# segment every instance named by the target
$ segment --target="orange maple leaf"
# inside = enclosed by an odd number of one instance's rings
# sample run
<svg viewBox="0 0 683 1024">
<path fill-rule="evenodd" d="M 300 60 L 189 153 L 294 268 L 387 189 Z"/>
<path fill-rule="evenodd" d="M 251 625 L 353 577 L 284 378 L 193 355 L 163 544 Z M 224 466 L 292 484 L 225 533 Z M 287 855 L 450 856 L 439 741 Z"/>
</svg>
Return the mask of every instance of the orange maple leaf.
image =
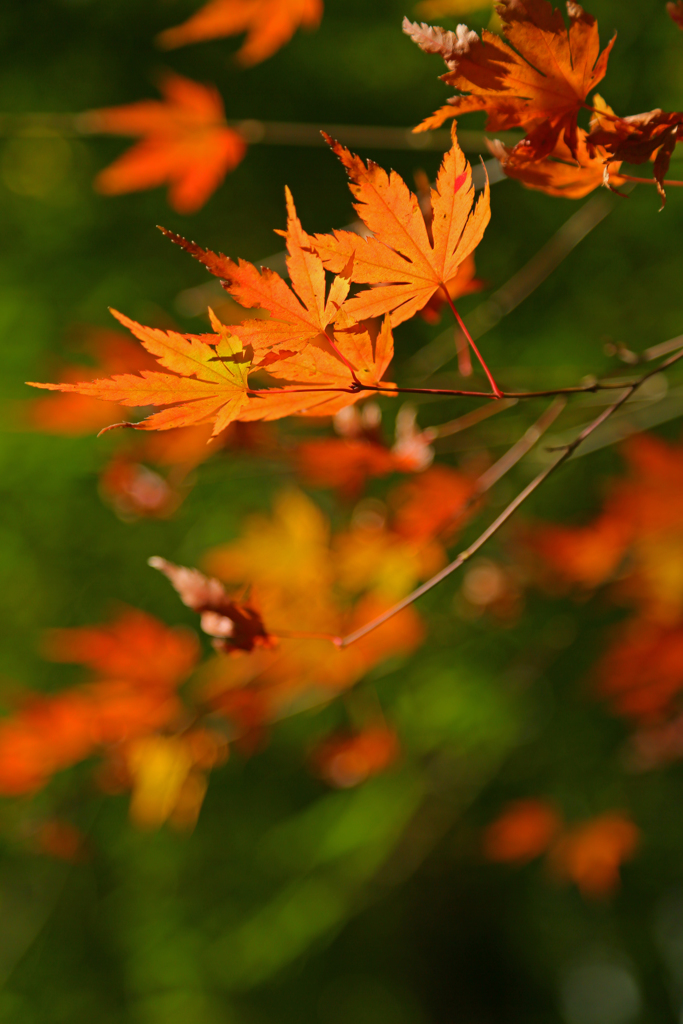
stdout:
<svg viewBox="0 0 683 1024">
<path fill-rule="evenodd" d="M 540 160 L 552 152 L 561 133 L 570 152 L 577 155 L 577 115 L 589 93 L 604 77 L 614 38 L 600 54 L 597 21 L 572 0 L 568 0 L 569 30 L 560 12 L 545 0 L 500 0 L 497 9 L 502 21 L 503 33 L 511 46 L 490 31 L 484 30 L 481 38 L 463 24 L 455 32 L 404 20 L 404 31 L 425 51 L 442 55 L 449 69 L 443 80 L 467 95 L 456 96 L 422 123 L 416 131 L 439 127 L 448 118 L 483 109 L 488 115 L 486 129 L 493 132 L 522 126 L 529 133 L 517 148 Z"/>
<path fill-rule="evenodd" d="M 251 364 L 243 361 L 241 342 L 212 316 L 217 334 L 196 336 L 146 327 L 115 313 L 156 357 L 161 365 L 178 373 L 143 371 L 142 375 L 124 374 L 101 380 L 57 384 L 28 382 L 30 386 L 100 398 L 129 406 L 161 405 L 169 407 L 139 422 L 115 423 L 111 427 L 128 427 L 138 430 L 164 430 L 212 421 L 214 438 L 232 421 L 273 420 L 292 415 L 329 416 L 365 397 L 361 386 L 381 386 L 390 392 L 394 385 L 381 379 L 393 355 L 393 337 L 388 320 L 381 326 L 359 324 L 336 335 L 335 352 L 330 351 L 327 339 L 309 344 L 304 352 L 295 356 L 286 353 L 285 357 L 266 363 L 269 374 L 295 383 L 295 388 L 267 388 L 255 391 L 249 389 L 246 378 Z"/>
<path fill-rule="evenodd" d="M 348 265 L 353 282 L 375 285 L 348 300 L 345 305 L 347 314 L 360 320 L 389 313 L 394 326 L 410 318 L 423 308 L 437 292 L 442 291 L 450 298 L 447 286 L 479 243 L 490 218 L 489 183 L 475 205 L 471 169 L 453 133 L 453 143 L 443 160 L 431 197 L 432 215 L 429 229 L 417 197 L 396 172 L 388 173 L 372 161 L 366 163 L 339 143 L 325 136 L 347 171 L 358 215 L 372 234 L 368 239 L 348 231 L 336 231 L 331 235 L 313 235 L 312 243 L 328 270 L 339 273 Z"/>
<path fill-rule="evenodd" d="M 665 112 L 658 108 L 645 113 L 617 118 L 600 97 L 595 96 L 595 112 L 591 119 L 590 132 L 587 138 L 588 144 L 596 148 L 601 147 L 606 155 L 605 160 L 606 165 L 611 159 L 636 164 L 641 164 L 653 159 L 653 177 L 663 204 L 666 199 L 664 180 L 669 167 L 671 157 L 677 143 L 683 139 L 683 112 Z"/>
<path fill-rule="evenodd" d="M 531 158 L 523 152 L 518 152 L 499 141 L 488 142 L 489 150 L 499 161 L 506 175 L 522 182 L 525 187 L 541 191 L 553 196 L 574 199 L 582 198 L 608 181 L 611 187 L 617 188 L 626 180 L 617 173 L 622 161 L 611 161 L 606 150 L 600 146 L 588 146 L 586 140 L 587 132 L 578 128 L 576 154 L 574 159 L 565 141 L 559 137 L 552 153 L 541 162 Z"/>
<path fill-rule="evenodd" d="M 389 394 L 395 385 L 382 379 L 393 356 L 394 348 L 393 337 L 389 321 L 386 317 L 381 325 L 371 321 L 334 333 L 335 346 L 343 361 L 328 350 L 327 342 L 319 340 L 308 345 L 302 354 L 281 359 L 267 365 L 268 373 L 296 385 L 290 391 L 286 388 L 273 388 L 254 393 L 249 405 L 240 414 L 240 421 L 278 419 L 289 415 L 318 416 L 332 415 L 368 396 L 356 386 L 380 387 Z"/>
<path fill-rule="evenodd" d="M 145 100 L 122 106 L 90 111 L 81 116 L 87 131 L 123 135 L 142 136 L 142 140 L 97 175 L 95 188 L 105 195 L 115 195 L 169 184 L 169 204 L 179 213 L 190 214 L 200 209 L 219 186 L 227 173 L 240 163 L 246 153 L 246 144 L 242 136 L 226 124 L 223 102 L 215 87 L 203 85 L 175 74 L 165 73 L 160 84 L 163 101 Z"/>
<path fill-rule="evenodd" d="M 158 34 L 157 44 L 165 49 L 172 49 L 200 41 L 239 34 L 247 32 L 247 39 L 235 56 L 236 60 L 245 67 L 264 61 L 287 43 L 299 26 L 312 30 L 318 27 L 323 13 L 322 0 L 210 0 L 185 22 Z"/>
<path fill-rule="evenodd" d="M 52 384 L 29 382 L 30 386 L 80 394 L 117 402 L 126 406 L 170 406 L 138 423 L 124 425 L 144 430 L 169 429 L 202 422 L 212 417 L 214 423 L 213 436 L 217 435 L 234 419 L 248 402 L 247 387 L 248 362 L 242 361 L 242 345 L 214 316 L 212 321 L 217 334 L 197 336 L 145 327 L 113 310 L 114 315 L 137 336 L 147 351 L 154 355 L 161 366 L 175 372 L 169 373 L 143 370 L 140 375 L 122 374 L 106 379 L 68 383 Z"/>
<path fill-rule="evenodd" d="M 26 417 L 33 428 L 47 433 L 68 436 L 80 436 L 100 429 L 123 415 L 123 408 L 117 403 L 106 403 L 101 400 L 71 392 L 33 400 L 25 404 Z M 92 327 L 87 327 L 84 346 L 85 350 L 96 362 L 97 371 L 93 368 L 92 377 L 116 373 L 133 372 L 154 368 L 155 362 L 152 356 L 126 336 L 114 330 Z M 89 372 L 90 367 L 64 364 L 62 371 L 65 381 L 75 383 L 83 379 L 83 375 Z"/>
<path fill-rule="evenodd" d="M 245 344 L 251 345 L 257 361 L 262 361 L 263 354 L 277 350 L 283 354 L 292 355 L 303 350 L 307 344 L 322 335 L 329 338 L 328 328 L 338 321 L 344 327 L 354 322 L 341 314 L 351 283 L 346 267 L 348 258 L 333 282 L 326 297 L 325 273 L 322 261 L 311 248 L 312 240 L 303 230 L 290 191 L 286 187 L 287 231 L 278 233 L 285 235 L 287 247 L 287 266 L 292 285 L 291 289 L 278 273 L 264 267 L 259 271 L 253 264 L 241 259 L 236 263 L 227 256 L 206 250 L 172 232 L 162 229 L 167 236 L 201 262 L 213 274 L 221 278 L 223 287 L 245 308 L 257 307 L 270 312 L 270 319 L 251 318 L 231 327 L 231 333 Z"/>
</svg>

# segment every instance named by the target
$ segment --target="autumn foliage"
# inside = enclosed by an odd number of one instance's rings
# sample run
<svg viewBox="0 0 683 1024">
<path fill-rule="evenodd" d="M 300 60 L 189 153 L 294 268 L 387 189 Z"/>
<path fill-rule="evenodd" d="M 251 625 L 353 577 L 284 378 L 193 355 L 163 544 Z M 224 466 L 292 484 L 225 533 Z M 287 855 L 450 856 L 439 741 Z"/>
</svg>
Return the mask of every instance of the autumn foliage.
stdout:
<svg viewBox="0 0 683 1024">
<path fill-rule="evenodd" d="M 281 272 L 206 247 L 166 227 L 162 235 L 207 270 L 231 298 L 223 320 L 219 300 L 192 334 L 161 313 L 148 325 L 112 309 L 126 332 L 89 330 L 82 351 L 88 362 L 60 366 L 56 382 L 30 385 L 56 394 L 25 403 L 23 425 L 57 435 L 108 434 L 109 455 L 99 470 L 99 494 L 123 521 L 174 519 L 209 457 L 268 461 L 264 475 L 283 475 L 267 511 L 256 499 L 240 528 L 211 526 L 207 551 L 195 550 L 197 530 L 187 529 L 181 553 L 163 541 L 145 554 L 153 582 L 191 626 L 170 627 L 142 609 L 123 607 L 105 624 L 51 630 L 42 641 L 45 660 L 78 666 L 81 675 L 60 689 L 18 693 L 0 724 L 0 795 L 33 798 L 67 770 L 107 794 L 129 794 L 129 817 L 141 829 L 195 827 L 213 773 L 232 756 L 250 759 L 266 747 L 279 721 L 313 709 L 331 713 L 327 725 L 299 756 L 311 787 L 349 790 L 397 778 L 404 765 L 422 764 L 425 780 L 456 773 L 462 793 L 470 793 L 461 736 L 430 745 L 429 734 L 442 710 L 420 717 L 419 694 L 391 719 L 376 681 L 399 670 L 431 636 L 415 601 L 469 561 L 461 587 L 438 613 L 437 631 L 466 630 L 485 618 L 512 633 L 528 595 L 619 609 L 603 630 L 608 644 L 584 679 L 593 704 L 624 719 L 626 759 L 639 771 L 683 756 L 683 449 L 649 434 L 632 435 L 620 448 L 627 472 L 609 484 L 597 514 L 580 524 L 534 522 L 504 536 L 499 563 L 477 554 L 529 496 L 642 387 L 683 355 L 674 342 L 658 354 L 667 359 L 633 379 L 591 378 L 562 388 L 505 390 L 497 375 L 516 380 L 514 366 L 492 371 L 478 336 L 518 303 L 529 265 L 490 298 L 475 330 L 455 304 L 488 286 L 475 269 L 491 216 L 490 163 L 474 172 L 458 140 L 458 119 L 467 113 L 486 113 L 488 133 L 522 129 L 523 138 L 487 141 L 506 175 L 550 196 L 581 199 L 603 184 L 616 191 L 640 182 L 623 165 L 649 163 L 663 201 L 670 157 L 683 135 L 683 113 L 656 111 L 621 117 L 597 93 L 616 39 L 601 47 L 596 19 L 571 0 L 566 17 L 544 0 L 499 0 L 501 32 L 438 28 L 406 19 L 403 30 L 423 50 L 446 60 L 445 83 L 457 92 L 415 131 L 450 123 L 450 141 L 433 184 L 419 171 L 414 192 L 402 177 L 322 133 L 346 175 L 357 220 L 351 227 L 309 234 L 286 187 Z M 159 81 L 162 98 L 88 111 L 78 119 L 83 132 L 129 136 L 139 140 L 96 176 L 95 189 L 109 196 L 167 184 L 172 209 L 185 216 L 199 210 L 246 154 L 245 137 L 228 122 L 218 89 L 166 71 Z M 566 822 L 558 799 L 513 800 L 483 831 L 480 854 L 495 865 L 526 865 L 541 857 L 555 883 L 571 883 L 588 899 L 609 897 L 619 888 L 622 866 L 637 854 L 641 831 L 621 805 Z M 246 67 L 271 57 L 300 28 L 316 28 L 323 13 L 320 0 L 213 0 L 156 39 L 164 50 L 246 33 L 235 60 Z M 401 362 L 404 323 L 434 324 L 445 314 L 455 329 L 451 349 L 459 371 L 436 380 Z M 529 453 L 573 397 L 602 401 L 611 403 L 535 457 L 541 468 L 510 501 L 493 489 Z M 553 400 L 519 435 L 478 435 L 451 460 L 440 442 L 526 401 Z M 88 856 L 88 840 L 57 813 L 43 818 L 31 835 L 34 849 L 74 864 Z M 511 642 L 497 680 L 511 704 L 528 685 Z M 434 425 L 436 401 L 445 398 L 480 403 L 454 420 Z M 540 638 L 532 669 L 539 674 L 552 655 Z M 426 0 L 422 12 L 452 11 L 442 0 Z M 480 705 L 475 701 L 466 735 L 476 734 Z M 315 503 L 302 487 L 336 492 Z M 453 673 L 467 677 L 467 643 Z M 412 744 L 397 722 L 418 722 Z M 675 24 L 683 25 L 680 1 L 667 7 Z M 492 757 L 481 775 L 490 779 L 502 765 Z M 438 797 L 426 818 L 446 817 Z M 477 537 L 471 525 L 482 514 L 489 518 Z"/>
<path fill-rule="evenodd" d="M 144 100 L 124 106 L 105 108 L 82 115 L 83 128 L 90 132 L 142 137 L 140 141 L 101 172 L 94 181 L 96 189 L 106 195 L 115 195 L 167 184 L 170 205 L 179 213 L 190 214 L 201 208 L 229 172 L 240 163 L 246 153 L 246 144 L 241 135 L 226 124 L 223 102 L 216 89 L 167 72 L 159 82 L 163 100 Z"/>
<path fill-rule="evenodd" d="M 210 0 L 183 24 L 166 30 L 157 37 L 157 44 L 164 49 L 171 49 L 206 40 L 247 33 L 246 39 L 234 58 L 244 66 L 253 65 L 270 57 L 289 40 L 299 26 L 310 30 L 317 27 L 323 15 L 323 0 Z"/>
<path fill-rule="evenodd" d="M 676 142 L 683 137 L 683 114 L 656 110 L 621 118 L 596 93 L 589 102 L 589 95 L 605 76 L 615 36 L 601 52 L 596 19 L 572 0 L 566 3 L 569 26 L 548 0 L 501 0 L 497 5 L 504 39 L 485 29 L 481 36 L 461 24 L 455 32 L 404 19 L 404 30 L 424 51 L 441 55 L 449 71 L 441 79 L 459 92 L 415 130 L 423 131 L 439 127 L 448 119 L 476 111 L 487 112 L 487 131 L 495 132 L 522 128 L 526 135 L 510 149 L 498 141 L 491 146 L 506 173 L 532 188 L 577 199 L 604 182 L 616 189 L 619 182 L 617 175 L 622 161 L 637 164 L 653 159 L 653 178 L 664 202 L 664 180 Z M 583 108 L 593 112 L 589 133 L 578 126 L 577 118 Z M 669 12 L 675 21 L 681 14 L 674 4 L 669 4 Z"/>
</svg>

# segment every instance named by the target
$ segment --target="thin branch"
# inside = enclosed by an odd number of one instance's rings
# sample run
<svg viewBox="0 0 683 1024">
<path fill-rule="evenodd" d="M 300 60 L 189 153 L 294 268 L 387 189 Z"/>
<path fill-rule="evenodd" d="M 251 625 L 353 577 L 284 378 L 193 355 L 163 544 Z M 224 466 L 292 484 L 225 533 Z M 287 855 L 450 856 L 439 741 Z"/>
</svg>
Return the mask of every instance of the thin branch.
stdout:
<svg viewBox="0 0 683 1024">
<path fill-rule="evenodd" d="M 477 492 L 484 493 L 490 489 L 515 465 L 529 452 L 566 407 L 568 401 L 563 397 L 557 397 L 535 423 L 531 425 L 518 441 L 495 463 L 479 478 Z"/>
<path fill-rule="evenodd" d="M 558 457 L 529 483 L 483 533 L 467 548 L 463 551 L 446 567 L 380 616 L 342 639 L 338 645 L 342 648 L 347 647 L 378 627 L 426 593 L 459 568 L 489 540 L 550 475 L 572 456 L 582 443 L 624 404 L 650 378 L 683 358 L 683 350 L 669 357 L 663 364 L 649 371 L 627 387 L 622 395 L 582 430 L 574 440 L 563 447 Z"/>
<path fill-rule="evenodd" d="M 471 494 L 453 514 L 443 529 L 447 530 L 450 525 L 468 510 L 529 452 L 566 407 L 567 401 L 564 397 L 559 397 L 547 408 L 535 423 L 531 425 L 518 441 L 499 459 L 479 477 Z M 495 404 L 493 408 L 499 407 Z"/>
<path fill-rule="evenodd" d="M 451 132 L 446 130 L 415 134 L 411 128 L 389 126 L 324 124 L 327 133 L 352 147 L 398 150 L 430 150 L 444 152 L 451 147 Z M 10 113 L 0 111 L 0 135 L 40 134 L 70 136 L 98 135 L 107 134 L 96 128 L 88 113 L 52 112 Z M 230 119 L 226 122 L 241 134 L 248 144 L 324 147 L 326 144 L 320 133 L 321 123 L 265 121 L 254 119 Z M 487 135 L 480 131 L 459 131 L 460 147 L 466 152 L 488 154 Z M 514 145 L 522 136 L 520 132 L 496 133 L 507 145 Z"/>
<path fill-rule="evenodd" d="M 473 411 L 444 424 L 425 428 L 423 432 L 429 442 L 458 433 L 478 424 L 484 420 L 517 404 L 518 399 L 504 399 L 496 403 L 491 403 L 483 405 Z"/>
<path fill-rule="evenodd" d="M 448 304 L 455 317 L 459 327 L 475 354 L 490 384 L 495 397 L 498 399 L 502 398 L 502 394 L 485 361 L 482 356 L 455 305 L 445 284 L 441 284 L 441 288 L 446 298 Z M 469 376 L 471 373 L 471 364 L 469 364 L 469 373 L 463 375 Z M 463 363 L 459 352 L 459 362 Z"/>
</svg>

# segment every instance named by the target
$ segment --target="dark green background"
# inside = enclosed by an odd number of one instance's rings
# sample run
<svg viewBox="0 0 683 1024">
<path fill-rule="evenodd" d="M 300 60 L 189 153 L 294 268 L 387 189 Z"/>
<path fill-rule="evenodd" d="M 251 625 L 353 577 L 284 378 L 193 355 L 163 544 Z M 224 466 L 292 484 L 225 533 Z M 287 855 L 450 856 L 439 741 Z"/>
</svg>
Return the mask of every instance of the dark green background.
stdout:
<svg viewBox="0 0 683 1024">
<path fill-rule="evenodd" d="M 99 798 L 89 785 L 87 765 L 60 776 L 36 802 L 36 816 L 57 806 L 89 833 L 91 862 L 74 868 L 32 857 L 15 837 L 26 808 L 6 800 L 0 869 L 0 1022 L 23 1024 L 425 1024 L 678 1022 L 683 998 L 683 780 L 679 767 L 639 777 L 623 772 L 624 726 L 587 695 L 584 678 L 614 614 L 600 601 L 581 606 L 528 594 L 525 615 L 511 630 L 457 619 L 452 603 L 460 582 L 453 579 L 423 602 L 430 639 L 411 660 L 375 672 L 374 681 L 407 750 L 399 768 L 353 792 L 331 793 L 305 771 L 305 752 L 313 738 L 344 719 L 337 706 L 279 725 L 268 750 L 246 763 L 237 756 L 213 775 L 205 808 L 192 837 L 139 834 L 127 823 L 125 798 Z M 8 701 L 18 685 L 48 690 L 80 678 L 76 672 L 42 663 L 36 651 L 41 629 L 99 621 L 117 600 L 147 609 L 171 623 L 194 621 L 145 561 L 156 553 L 193 565 L 209 545 L 236 536 L 244 513 L 269 507 L 272 494 L 291 474 L 286 465 L 227 455 L 202 468 L 196 489 L 173 520 L 123 523 L 97 498 L 97 474 L 117 439 L 67 439 L 20 432 L 14 424 L 26 379 L 49 379 L 73 323 L 109 324 L 109 304 L 146 323 L 170 311 L 180 290 L 205 281 L 205 272 L 155 231 L 158 222 L 235 256 L 257 259 L 281 248 L 271 229 L 284 225 L 283 187 L 289 183 L 308 231 L 348 224 L 352 214 L 342 171 L 327 150 L 257 146 L 198 215 L 186 219 L 169 210 L 162 190 L 106 200 L 92 192 L 92 176 L 125 147 L 123 139 L 6 137 L 0 159 L 0 337 L 6 430 L 0 443 L 0 674 Z M 439 61 L 420 53 L 399 30 L 405 6 L 395 0 L 327 0 L 323 24 L 256 68 L 237 72 L 228 57 L 239 43 L 222 39 L 161 56 L 151 42 L 156 32 L 183 19 L 196 5 L 184 0 L 5 0 L 0 7 L 0 111 L 72 112 L 154 96 L 154 73 L 163 66 L 219 86 L 229 118 L 391 125 L 413 125 L 443 100 Z M 570 383 L 611 366 L 603 347 L 609 338 L 639 350 L 681 332 L 683 195 L 674 190 L 662 214 L 653 188 L 642 187 L 622 202 L 529 299 L 481 341 L 501 383 Z M 550 796 L 573 821 L 616 807 L 628 810 L 644 833 L 642 849 L 614 900 L 595 904 L 549 882 L 540 864 L 513 871 L 481 863 L 478 833 L 509 798 Z M 603 93 L 620 114 L 683 103 L 683 39 L 657 1 L 594 0 L 604 39 L 620 32 Z M 478 251 L 478 271 L 495 289 L 522 265 L 578 207 L 506 182 L 492 190 L 492 222 Z M 534 514 L 579 521 L 598 507 L 605 475 L 620 468 L 618 454 L 607 449 L 571 464 L 535 500 Z M 500 453 L 541 410 L 535 405 L 509 415 L 505 429 L 468 436 L 467 445 Z M 443 329 L 418 322 L 397 330 L 396 380 L 409 356 Z M 434 175 L 437 153 L 366 152 L 409 178 L 419 165 Z M 463 401 L 424 405 L 421 423 L 444 421 L 469 408 Z M 349 510 L 322 492 L 316 496 L 338 524 Z M 507 481 L 492 503 L 501 505 L 511 494 Z M 676 422 L 661 429 L 676 438 Z"/>
</svg>

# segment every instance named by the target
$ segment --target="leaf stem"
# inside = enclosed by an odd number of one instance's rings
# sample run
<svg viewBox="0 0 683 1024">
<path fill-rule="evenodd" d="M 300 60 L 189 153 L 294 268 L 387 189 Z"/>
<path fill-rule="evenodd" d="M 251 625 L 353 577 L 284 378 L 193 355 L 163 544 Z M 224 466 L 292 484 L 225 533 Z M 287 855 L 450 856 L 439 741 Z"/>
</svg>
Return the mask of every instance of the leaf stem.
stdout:
<svg viewBox="0 0 683 1024">
<path fill-rule="evenodd" d="M 447 302 L 452 311 L 461 330 L 478 359 L 488 379 L 496 399 L 502 398 L 503 394 L 498 387 L 488 367 L 469 332 L 455 305 L 444 283 L 441 287 L 446 297 Z M 469 376 L 471 372 L 471 365 L 468 358 L 469 368 L 469 373 L 465 373 L 462 367 L 464 365 L 461 359 L 460 349 L 458 349 L 458 360 L 463 376 Z M 456 337 L 456 345 L 459 343 Z"/>
<path fill-rule="evenodd" d="M 571 457 L 578 447 L 600 426 L 631 398 L 634 393 L 651 377 L 683 359 L 683 349 L 627 386 L 625 392 L 611 405 L 596 417 L 571 443 L 563 447 L 559 456 L 544 470 L 533 479 L 471 545 L 463 551 L 446 567 L 374 620 L 342 639 L 340 647 L 344 648 L 360 639 L 378 627 L 426 593 L 459 568 L 489 540 L 540 485 L 556 470 Z"/>
<path fill-rule="evenodd" d="M 459 372 L 464 377 L 470 377 L 473 371 L 468 341 L 463 331 L 456 327 L 455 332 L 455 342 L 456 346 Z M 450 303 L 450 295 L 445 285 L 440 286 L 446 297 Z"/>
<path fill-rule="evenodd" d="M 323 334 L 335 354 L 350 371 L 355 384 L 361 384 L 357 376 L 356 369 L 350 361 L 345 357 L 328 331 L 324 331 Z"/>
</svg>

